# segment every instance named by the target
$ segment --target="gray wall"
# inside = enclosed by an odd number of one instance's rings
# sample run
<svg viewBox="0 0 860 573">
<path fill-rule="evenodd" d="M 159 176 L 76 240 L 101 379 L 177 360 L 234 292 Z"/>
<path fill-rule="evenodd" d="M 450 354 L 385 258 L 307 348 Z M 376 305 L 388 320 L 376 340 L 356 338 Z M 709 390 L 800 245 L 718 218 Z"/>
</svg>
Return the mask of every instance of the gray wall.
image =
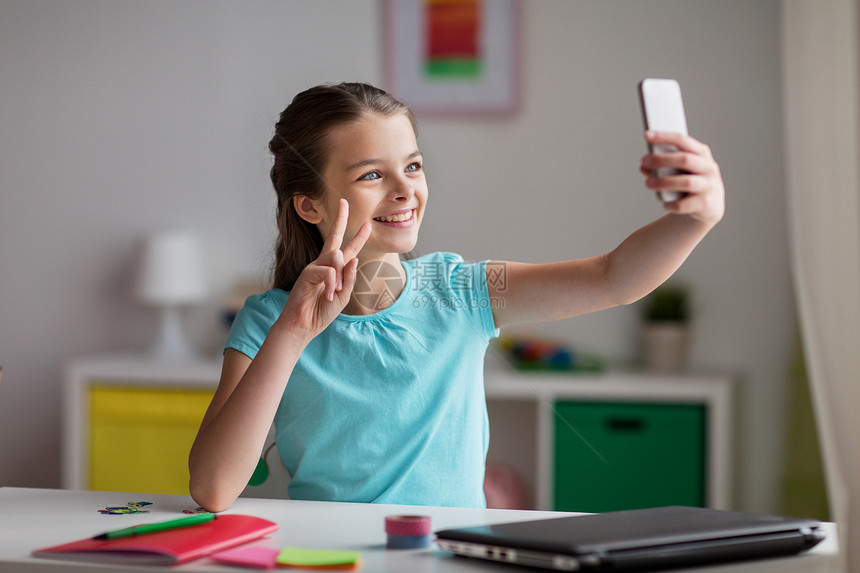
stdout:
<svg viewBox="0 0 860 573">
<path fill-rule="evenodd" d="M 61 369 L 64 360 L 85 353 L 144 348 L 156 329 L 155 314 L 132 297 L 135 256 L 144 233 L 168 226 L 191 227 L 205 239 L 211 301 L 186 314 L 194 341 L 212 355 L 223 334 L 215 317 L 222 292 L 235 278 L 266 272 L 273 232 L 266 146 L 275 117 L 298 90 L 325 81 L 362 80 L 382 84 L 382 4 L 372 1 L 214 2 L 0 1 L 0 364 L 5 368 L 0 393 L 0 485 L 59 486 Z M 786 241 L 780 86 L 779 0 L 705 0 L 527 0 L 523 10 L 523 106 L 517 116 L 500 118 L 424 118 L 419 126 L 432 198 L 418 251 L 455 250 L 470 259 L 500 258 L 538 262 L 592 255 L 610 250 L 635 228 L 660 215 L 659 205 L 642 185 L 637 164 L 644 150 L 634 86 L 643 77 L 676 77 L 683 85 L 691 133 L 710 143 L 721 164 L 728 193 L 728 215 L 678 273 L 695 288 L 693 370 L 733 373 L 738 378 L 738 508 L 765 511 L 775 509 L 781 468 L 785 379 L 795 337 L 795 316 Z M 637 314 L 633 306 L 531 329 L 623 361 L 635 357 Z"/>
</svg>

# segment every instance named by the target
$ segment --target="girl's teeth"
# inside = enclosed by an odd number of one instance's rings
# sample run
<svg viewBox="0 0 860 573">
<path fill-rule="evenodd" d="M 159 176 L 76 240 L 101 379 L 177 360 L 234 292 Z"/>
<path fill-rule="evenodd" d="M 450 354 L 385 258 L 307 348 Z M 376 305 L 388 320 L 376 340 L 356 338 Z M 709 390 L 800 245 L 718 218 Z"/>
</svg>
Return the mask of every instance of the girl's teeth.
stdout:
<svg viewBox="0 0 860 573">
<path fill-rule="evenodd" d="M 400 222 L 408 220 L 412 217 L 412 211 L 407 212 L 402 214 L 383 217 L 376 218 L 376 220 L 383 222 Z"/>
</svg>

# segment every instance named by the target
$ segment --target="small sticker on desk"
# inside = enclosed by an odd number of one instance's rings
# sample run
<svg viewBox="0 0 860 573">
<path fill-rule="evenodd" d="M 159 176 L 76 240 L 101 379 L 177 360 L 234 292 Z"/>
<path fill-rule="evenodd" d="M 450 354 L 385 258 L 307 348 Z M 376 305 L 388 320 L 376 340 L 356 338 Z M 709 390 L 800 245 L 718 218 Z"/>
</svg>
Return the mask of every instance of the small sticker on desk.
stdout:
<svg viewBox="0 0 860 573">
<path fill-rule="evenodd" d="M 119 515 L 143 513 L 149 513 L 149 509 L 142 509 L 145 507 L 152 505 L 152 502 L 140 501 L 136 502 L 129 502 L 124 506 L 110 506 L 103 509 L 98 509 L 99 513 L 109 515 Z"/>
</svg>

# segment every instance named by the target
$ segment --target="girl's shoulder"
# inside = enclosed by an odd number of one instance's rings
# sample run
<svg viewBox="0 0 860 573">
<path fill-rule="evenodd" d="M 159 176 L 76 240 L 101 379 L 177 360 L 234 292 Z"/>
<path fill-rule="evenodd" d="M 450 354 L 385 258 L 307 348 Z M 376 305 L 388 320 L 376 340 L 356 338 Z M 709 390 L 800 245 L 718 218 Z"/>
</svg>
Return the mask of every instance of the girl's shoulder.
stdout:
<svg viewBox="0 0 860 573">
<path fill-rule="evenodd" d="M 435 252 L 403 262 L 409 276 L 415 286 L 432 284 L 441 289 L 473 290 L 479 293 L 484 287 L 485 283 L 486 261 L 480 262 L 466 262 L 461 255 L 449 252 Z"/>
<path fill-rule="evenodd" d="M 248 296 L 243 305 L 236 313 L 231 322 L 229 334 L 225 343 L 225 348 L 233 348 L 253 359 L 266 338 L 269 330 L 282 312 L 288 293 L 279 289 L 274 289 L 265 292 Z"/>
<path fill-rule="evenodd" d="M 243 306 L 243 311 L 257 313 L 265 315 L 272 314 L 280 314 L 288 298 L 289 292 L 281 289 L 270 289 L 270 290 L 247 297 Z"/>
<path fill-rule="evenodd" d="M 403 264 L 409 266 L 418 266 L 429 263 L 461 263 L 465 261 L 462 256 L 456 253 L 439 251 L 439 252 L 430 253 L 404 261 Z"/>
</svg>

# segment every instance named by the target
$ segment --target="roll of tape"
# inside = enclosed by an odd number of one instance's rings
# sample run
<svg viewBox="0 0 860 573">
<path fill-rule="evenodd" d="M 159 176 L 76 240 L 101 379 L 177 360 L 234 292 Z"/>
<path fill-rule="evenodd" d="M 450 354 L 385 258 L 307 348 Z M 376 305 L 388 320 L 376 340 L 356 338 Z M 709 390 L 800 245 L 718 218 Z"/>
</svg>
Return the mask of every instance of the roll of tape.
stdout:
<svg viewBox="0 0 860 573">
<path fill-rule="evenodd" d="M 432 544 L 433 536 L 428 534 L 423 536 L 401 536 L 389 534 L 388 535 L 387 547 L 391 549 L 413 549 L 430 547 Z"/>
<path fill-rule="evenodd" d="M 394 515 L 385 517 L 385 530 L 387 534 L 387 547 L 394 549 L 412 549 L 428 547 L 432 545 L 432 527 L 430 517 L 418 515 Z"/>
<path fill-rule="evenodd" d="M 432 531 L 431 520 L 429 516 L 415 515 L 394 515 L 385 517 L 385 529 L 386 533 L 394 535 L 417 536 L 429 535 Z"/>
</svg>

